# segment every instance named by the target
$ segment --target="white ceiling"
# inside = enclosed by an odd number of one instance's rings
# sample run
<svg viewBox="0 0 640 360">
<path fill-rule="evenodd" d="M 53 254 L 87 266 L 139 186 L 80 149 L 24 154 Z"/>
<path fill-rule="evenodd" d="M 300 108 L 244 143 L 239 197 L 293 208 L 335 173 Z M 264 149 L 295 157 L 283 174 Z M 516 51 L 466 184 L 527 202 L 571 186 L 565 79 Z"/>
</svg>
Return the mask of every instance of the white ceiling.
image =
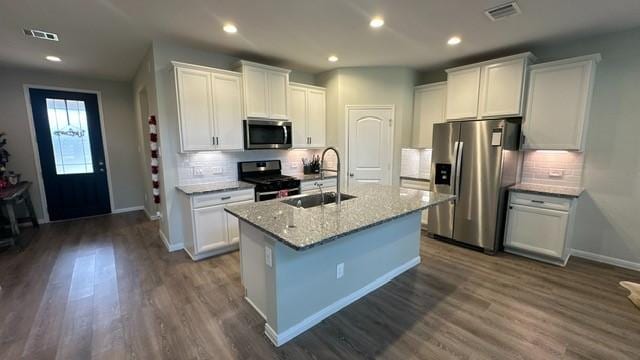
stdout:
<svg viewBox="0 0 640 360">
<path fill-rule="evenodd" d="M 270 58 L 282 65 L 312 72 L 347 66 L 397 65 L 427 68 L 457 59 L 529 44 L 627 29 L 640 25 L 640 0 L 518 0 L 523 14 L 497 22 L 491 22 L 482 12 L 493 0 L 130 0 L 0 0 L 0 62 L 42 68 L 55 69 L 105 78 L 127 80 L 131 78 L 152 39 L 169 39 L 204 48 L 249 58 L 258 56 Z M 27 38 L 22 32 L 23 27 L 57 32 L 62 40 L 58 43 Z M 368 26 L 369 18 L 378 14 L 384 16 L 386 25 L 375 31 Z M 221 31 L 222 22 L 233 21 L 240 31 L 235 35 L 229 35 Z M 461 36 L 464 42 L 456 47 L 446 46 L 446 40 L 453 34 Z M 57 55 L 64 60 L 58 64 L 44 61 L 44 55 Z M 329 54 L 337 54 L 341 60 L 336 64 L 326 61 Z"/>
</svg>

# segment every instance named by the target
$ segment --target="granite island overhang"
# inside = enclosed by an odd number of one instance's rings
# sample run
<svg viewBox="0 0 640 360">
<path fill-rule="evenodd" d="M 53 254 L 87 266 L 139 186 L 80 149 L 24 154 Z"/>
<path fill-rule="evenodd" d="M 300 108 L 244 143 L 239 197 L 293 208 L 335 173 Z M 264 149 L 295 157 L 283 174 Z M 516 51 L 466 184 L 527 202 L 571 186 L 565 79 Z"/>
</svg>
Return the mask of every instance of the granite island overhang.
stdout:
<svg viewBox="0 0 640 360">
<path fill-rule="evenodd" d="M 339 206 L 332 204 L 307 208 L 300 208 L 284 203 L 279 199 L 249 204 L 228 206 L 224 210 L 240 219 L 240 243 L 241 275 L 247 301 L 266 319 L 265 334 L 276 346 L 280 346 L 339 310 L 386 283 L 395 277 L 420 263 L 420 214 L 422 210 L 445 202 L 454 200 L 455 196 L 389 186 L 370 184 L 360 184 L 346 188 L 343 192 L 356 197 L 343 201 Z"/>
</svg>

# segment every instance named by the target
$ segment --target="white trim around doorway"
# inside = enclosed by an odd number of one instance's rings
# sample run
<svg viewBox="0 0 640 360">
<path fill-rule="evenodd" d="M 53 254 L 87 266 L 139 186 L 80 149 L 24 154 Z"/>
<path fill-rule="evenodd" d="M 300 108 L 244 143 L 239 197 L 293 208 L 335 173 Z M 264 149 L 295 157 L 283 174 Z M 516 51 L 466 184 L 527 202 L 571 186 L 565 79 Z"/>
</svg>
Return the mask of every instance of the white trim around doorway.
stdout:
<svg viewBox="0 0 640 360">
<path fill-rule="evenodd" d="M 390 149 L 391 153 L 390 162 L 390 185 L 393 181 L 394 159 L 395 155 L 394 150 L 396 118 L 395 106 L 393 103 L 389 105 L 345 105 L 345 119 L 344 117 L 345 130 L 344 147 L 345 151 L 344 158 L 345 158 L 346 170 L 344 178 L 346 185 L 349 181 L 350 160 L 349 155 L 349 110 L 391 110 L 392 115 L 391 122 L 392 124 L 390 134 L 389 133 L 391 146 Z"/>
<path fill-rule="evenodd" d="M 101 96 L 101 91 L 93 90 L 69 88 L 30 84 L 24 84 L 23 88 L 29 123 L 30 140 L 34 154 L 34 159 L 36 170 L 36 174 L 43 214 L 43 223 L 50 222 L 42 173 L 39 152 L 37 145 L 34 122 L 29 89 L 35 89 L 52 90 L 73 92 L 93 94 L 97 96 L 98 107 L 103 149 L 107 171 L 107 179 L 110 203 L 110 212 L 114 213 L 114 201 L 111 174 L 111 170 L 107 145 L 107 137 L 104 125 L 104 120 Z"/>
</svg>

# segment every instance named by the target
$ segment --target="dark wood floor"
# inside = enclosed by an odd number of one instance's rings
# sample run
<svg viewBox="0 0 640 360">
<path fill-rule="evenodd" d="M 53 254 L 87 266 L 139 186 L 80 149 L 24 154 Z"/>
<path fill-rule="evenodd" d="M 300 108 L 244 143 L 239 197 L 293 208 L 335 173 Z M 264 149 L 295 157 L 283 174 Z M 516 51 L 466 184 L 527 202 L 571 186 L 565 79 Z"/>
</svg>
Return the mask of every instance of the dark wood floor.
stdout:
<svg viewBox="0 0 640 360">
<path fill-rule="evenodd" d="M 505 254 L 492 257 L 473 251 L 424 238 L 422 249 L 423 263 L 278 349 L 263 336 L 263 320 L 242 298 L 238 253 L 194 263 L 181 252 L 168 254 L 158 237 L 156 224 L 147 221 L 141 213 L 131 213 L 42 226 L 39 231 L 26 231 L 32 243 L 25 251 L 5 250 L 0 255 L 0 359 L 227 359 L 328 359 L 332 358 L 441 359 L 455 358 L 468 359 L 611 359 L 640 358 L 640 313 L 626 298 L 626 291 L 616 284 L 621 280 L 640 280 L 640 273 L 573 258 L 564 269 Z"/>
</svg>

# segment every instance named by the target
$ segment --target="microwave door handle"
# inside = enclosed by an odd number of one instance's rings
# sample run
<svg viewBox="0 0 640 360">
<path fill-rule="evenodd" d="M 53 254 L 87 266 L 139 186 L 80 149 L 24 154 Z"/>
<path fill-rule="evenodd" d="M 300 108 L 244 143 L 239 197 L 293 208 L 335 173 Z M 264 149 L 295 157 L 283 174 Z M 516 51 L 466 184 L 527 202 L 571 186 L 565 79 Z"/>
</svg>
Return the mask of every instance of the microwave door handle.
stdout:
<svg viewBox="0 0 640 360">
<path fill-rule="evenodd" d="M 288 142 L 288 132 L 287 127 L 288 126 L 284 125 L 281 127 L 283 128 L 284 136 L 284 140 L 283 144 L 286 145 Z"/>
<path fill-rule="evenodd" d="M 457 146 L 456 157 L 455 169 L 454 188 L 454 195 L 459 196 L 460 192 L 461 181 L 462 173 L 461 175 L 462 166 L 463 150 L 464 142 L 458 142 Z"/>
</svg>

